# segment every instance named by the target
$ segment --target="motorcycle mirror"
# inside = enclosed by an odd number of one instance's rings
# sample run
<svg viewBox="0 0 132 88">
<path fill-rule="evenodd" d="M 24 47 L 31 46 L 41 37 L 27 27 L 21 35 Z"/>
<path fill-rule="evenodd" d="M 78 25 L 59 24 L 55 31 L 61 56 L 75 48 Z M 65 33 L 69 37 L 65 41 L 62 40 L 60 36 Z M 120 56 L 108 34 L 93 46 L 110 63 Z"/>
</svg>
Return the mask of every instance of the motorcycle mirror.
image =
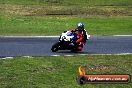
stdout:
<svg viewBox="0 0 132 88">
<path fill-rule="evenodd" d="M 64 31 L 65 34 L 67 31 Z"/>
</svg>

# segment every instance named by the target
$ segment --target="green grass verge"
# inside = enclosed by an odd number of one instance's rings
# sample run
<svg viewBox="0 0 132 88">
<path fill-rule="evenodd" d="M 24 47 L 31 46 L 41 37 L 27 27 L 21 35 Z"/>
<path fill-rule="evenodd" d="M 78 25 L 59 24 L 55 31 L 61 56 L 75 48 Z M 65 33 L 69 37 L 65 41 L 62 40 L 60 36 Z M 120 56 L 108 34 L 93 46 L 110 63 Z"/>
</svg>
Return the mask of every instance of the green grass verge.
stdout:
<svg viewBox="0 0 132 88">
<path fill-rule="evenodd" d="M 85 27 L 88 32 L 92 35 L 108 35 L 125 34 L 132 34 L 131 27 L 132 29 L 132 17 L 129 16 L 123 17 L 124 16 L 120 17 L 88 17 L 70 16 L 19 16 L 3 15 L 5 16 L 0 16 L 0 35 L 58 35 L 65 30 L 67 30 L 70 28 L 75 28 L 77 23 L 80 22 L 84 22 L 86 26 Z"/>
<path fill-rule="evenodd" d="M 69 29 L 70 28 L 75 28 L 77 23 L 80 22 L 84 22 L 86 25 L 86 29 L 90 34 L 95 35 L 114 35 L 118 34 L 119 35 L 124 34 L 122 35 L 132 34 L 131 27 L 132 29 L 132 7 L 131 9 L 132 1 L 130 0 L 108 0 L 110 1 L 102 0 L 27 0 L 0 0 L 0 35 L 58 35 L 65 30 Z"/>
<path fill-rule="evenodd" d="M 81 86 L 76 83 L 76 80 L 75 80 L 78 74 L 78 68 L 80 65 L 84 65 L 86 64 L 89 66 L 85 69 L 87 69 L 87 74 L 128 74 L 132 75 L 132 55 L 124 55 L 120 56 L 116 55 L 108 56 L 101 56 L 103 55 L 97 56 L 90 55 L 88 56 L 84 56 L 64 57 L 38 57 L 30 58 L 18 57 L 14 59 L 5 59 L 7 60 L 1 59 L 0 62 L 0 88 L 30 88 L 28 87 L 37 88 L 83 88 L 81 87 L 86 88 L 88 87 L 93 88 L 105 88 L 103 87 L 112 88 L 131 88 L 132 84 L 132 83 L 126 84 L 88 84 Z M 95 68 L 96 69 L 91 69 L 91 68 Z"/>
</svg>

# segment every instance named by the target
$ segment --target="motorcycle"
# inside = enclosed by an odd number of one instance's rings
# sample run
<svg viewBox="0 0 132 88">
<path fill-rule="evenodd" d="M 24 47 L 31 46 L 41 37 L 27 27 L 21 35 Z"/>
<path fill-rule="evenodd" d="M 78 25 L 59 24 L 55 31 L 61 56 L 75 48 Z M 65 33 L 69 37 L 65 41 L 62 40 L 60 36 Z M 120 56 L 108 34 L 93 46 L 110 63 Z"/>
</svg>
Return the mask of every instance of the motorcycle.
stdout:
<svg viewBox="0 0 132 88">
<path fill-rule="evenodd" d="M 58 51 L 59 50 L 71 50 L 73 52 L 79 51 L 77 49 L 77 45 L 74 43 L 77 39 L 77 34 L 73 32 L 69 31 L 65 31 L 60 35 L 59 42 L 56 43 L 52 46 L 51 51 L 54 52 Z M 88 38 L 91 36 L 89 35 L 86 37 Z"/>
</svg>

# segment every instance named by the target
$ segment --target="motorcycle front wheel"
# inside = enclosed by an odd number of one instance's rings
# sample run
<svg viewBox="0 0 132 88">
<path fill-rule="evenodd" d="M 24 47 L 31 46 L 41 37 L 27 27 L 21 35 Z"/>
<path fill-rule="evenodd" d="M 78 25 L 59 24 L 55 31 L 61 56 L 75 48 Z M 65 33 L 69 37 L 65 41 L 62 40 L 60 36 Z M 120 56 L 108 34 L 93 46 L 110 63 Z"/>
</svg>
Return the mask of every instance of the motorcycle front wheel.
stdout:
<svg viewBox="0 0 132 88">
<path fill-rule="evenodd" d="M 58 51 L 60 46 L 60 42 L 55 43 L 52 47 L 51 50 L 53 52 L 54 52 Z"/>
</svg>

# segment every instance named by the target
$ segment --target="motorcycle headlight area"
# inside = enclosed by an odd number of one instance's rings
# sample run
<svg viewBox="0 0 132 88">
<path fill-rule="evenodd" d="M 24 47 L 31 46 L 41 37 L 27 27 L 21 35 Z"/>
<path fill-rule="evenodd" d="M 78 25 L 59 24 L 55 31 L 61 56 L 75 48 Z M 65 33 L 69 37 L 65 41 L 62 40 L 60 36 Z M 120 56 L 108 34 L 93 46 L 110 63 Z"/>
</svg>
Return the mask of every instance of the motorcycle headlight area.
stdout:
<svg viewBox="0 0 132 88">
<path fill-rule="evenodd" d="M 62 40 L 66 41 L 70 41 L 70 39 L 65 37 L 66 36 L 62 36 Z"/>
<path fill-rule="evenodd" d="M 66 39 L 65 35 L 64 37 L 63 35 L 62 39 Z"/>
</svg>

